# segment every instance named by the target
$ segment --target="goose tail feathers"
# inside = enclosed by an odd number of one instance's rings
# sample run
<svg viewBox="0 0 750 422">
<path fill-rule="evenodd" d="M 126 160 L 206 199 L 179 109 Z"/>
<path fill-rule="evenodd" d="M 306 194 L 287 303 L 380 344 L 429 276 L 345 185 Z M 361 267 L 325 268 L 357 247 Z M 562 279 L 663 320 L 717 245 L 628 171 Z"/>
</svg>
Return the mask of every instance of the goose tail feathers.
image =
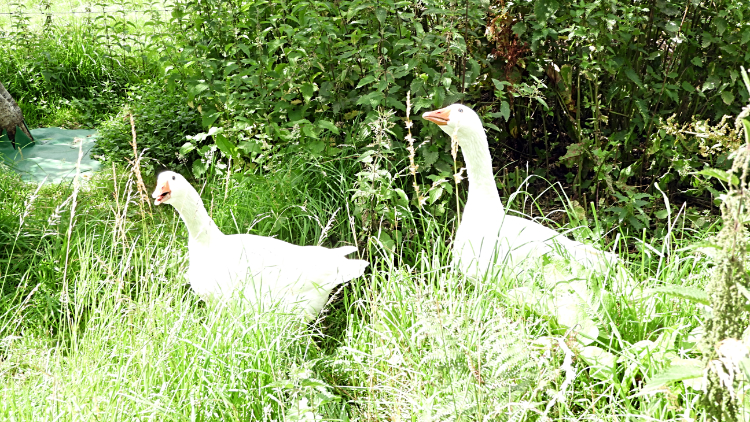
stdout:
<svg viewBox="0 0 750 422">
<path fill-rule="evenodd" d="M 343 283 L 362 275 L 369 264 L 368 261 L 356 259 L 344 259 L 344 262 L 338 267 L 339 275 L 338 279 Z M 345 246 L 331 250 L 342 257 L 359 251 L 356 246 Z"/>
<path fill-rule="evenodd" d="M 370 264 L 366 261 L 362 260 L 347 259 L 345 263 L 339 267 L 340 274 L 340 278 L 342 282 L 346 282 L 353 279 L 362 276 L 366 268 Z"/>
<path fill-rule="evenodd" d="M 358 251 L 357 247 L 355 246 L 343 246 L 345 247 L 341 247 L 333 249 L 333 251 L 337 252 L 343 256 L 345 256 Z"/>
</svg>

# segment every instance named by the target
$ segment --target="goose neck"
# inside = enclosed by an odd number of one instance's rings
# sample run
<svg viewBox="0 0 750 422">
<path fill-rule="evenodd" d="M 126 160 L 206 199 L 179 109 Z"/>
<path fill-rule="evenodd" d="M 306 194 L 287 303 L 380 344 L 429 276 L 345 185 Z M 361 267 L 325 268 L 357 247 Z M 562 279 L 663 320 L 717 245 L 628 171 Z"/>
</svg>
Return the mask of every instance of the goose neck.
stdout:
<svg viewBox="0 0 750 422">
<path fill-rule="evenodd" d="M 466 163 L 467 173 L 469 181 L 469 195 L 468 200 L 476 199 L 486 203 L 487 202 L 497 203 L 502 210 L 502 206 L 496 185 L 492 168 L 492 162 L 485 133 L 468 133 L 465 140 L 461 144 L 461 149 Z"/>
<path fill-rule="evenodd" d="M 221 234 L 218 228 L 208 214 L 200 196 L 195 192 L 186 198 L 176 201 L 172 204 L 175 208 L 186 225 L 189 233 L 189 237 L 191 241 L 196 241 L 200 243 L 209 243 L 211 239 Z"/>
</svg>

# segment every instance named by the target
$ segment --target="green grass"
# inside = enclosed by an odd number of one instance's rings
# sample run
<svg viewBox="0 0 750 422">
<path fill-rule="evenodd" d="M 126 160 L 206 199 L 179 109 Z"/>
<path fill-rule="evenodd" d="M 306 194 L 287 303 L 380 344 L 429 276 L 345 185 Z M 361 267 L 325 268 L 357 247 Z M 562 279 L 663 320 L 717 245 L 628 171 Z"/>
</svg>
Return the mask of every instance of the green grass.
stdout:
<svg viewBox="0 0 750 422">
<path fill-rule="evenodd" d="M 149 13 L 131 11 L 155 10 L 164 9 L 165 5 L 161 2 L 153 2 L 130 0 L 126 3 L 104 5 L 102 8 L 102 3 L 83 0 L 58 0 L 50 1 L 28 0 L 16 0 L 0 5 L 0 31 L 12 31 L 19 23 L 19 17 L 23 18 L 25 23 L 31 30 L 38 31 L 44 29 L 47 18 L 46 13 L 52 12 L 52 25 L 64 27 L 74 25 L 79 25 L 103 15 L 121 15 L 123 11 L 127 11 L 128 20 L 139 26 L 143 25 L 150 17 Z"/>
<path fill-rule="evenodd" d="M 24 12 L 23 19 L 14 14 L 13 20 L 6 15 L 0 15 L 0 73 L 4 85 L 19 104 L 29 127 L 65 126 L 75 128 L 83 126 L 89 127 L 118 110 L 129 86 L 138 84 L 159 74 L 158 60 L 149 47 L 154 33 L 160 29 L 159 25 L 146 25 L 143 19 L 134 21 L 131 16 L 112 11 L 107 15 L 92 15 L 72 14 L 55 16 L 51 26 L 44 26 L 39 2 L 19 2 L 0 12 Z M 85 5 L 96 6 L 75 1 L 53 1 L 53 12 L 83 11 Z"/>
<path fill-rule="evenodd" d="M 249 232 L 275 236 L 299 244 L 357 243 L 371 266 L 367 274 L 339 291 L 316 323 L 306 327 L 273 313 L 261 315 L 200 302 L 180 278 L 186 267 L 186 231 L 171 207 L 159 207 L 142 215 L 127 171 L 114 178 L 103 174 L 79 192 L 69 240 L 70 201 L 59 209 L 57 223 L 51 214 L 73 194 L 69 186 L 43 186 L 32 202 L 33 187 L 23 186 L 5 170 L 0 173 L 3 189 L 5 246 L 2 277 L 4 295 L 0 304 L 0 418 L 6 420 L 321 420 L 411 420 L 453 420 L 622 419 L 700 417 L 696 391 L 679 383 L 653 395 L 637 396 L 644 383 L 679 357 L 695 357 L 689 333 L 701 323 L 700 312 L 692 305 L 670 297 L 646 295 L 646 303 L 613 291 L 613 306 L 592 310 L 590 317 L 601 333 L 592 345 L 614 356 L 618 364 L 609 367 L 593 362 L 582 345 L 573 340 L 576 330 L 558 324 L 554 317 L 533 304 L 513 301 L 508 290 L 527 285 L 529 280 L 505 277 L 481 282 L 470 281 L 447 269 L 452 222 L 417 213 L 405 217 L 402 229 L 408 239 L 392 251 L 361 235 L 347 207 L 358 163 L 348 158 L 299 163 L 292 161 L 261 174 L 214 178 L 201 188 L 210 212 L 226 233 Z M 641 288 L 670 284 L 701 286 L 708 273 L 706 261 L 683 248 L 703 236 L 682 226 L 682 218 L 668 238 L 644 240 L 653 247 L 629 256 L 630 269 Z M 651 256 L 666 246 L 672 251 L 662 258 Z M 16 216 L 26 210 L 23 225 Z"/>
</svg>

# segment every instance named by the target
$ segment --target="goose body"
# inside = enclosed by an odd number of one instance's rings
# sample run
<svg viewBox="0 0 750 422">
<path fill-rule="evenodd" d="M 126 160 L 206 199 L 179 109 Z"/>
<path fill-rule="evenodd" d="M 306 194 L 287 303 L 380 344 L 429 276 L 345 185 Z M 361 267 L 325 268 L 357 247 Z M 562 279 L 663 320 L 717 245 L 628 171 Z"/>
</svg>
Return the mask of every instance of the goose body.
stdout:
<svg viewBox="0 0 750 422">
<path fill-rule="evenodd" d="M 16 128 L 20 127 L 23 132 L 33 141 L 34 139 L 25 123 L 21 109 L 2 84 L 0 82 L 0 135 L 5 129 L 12 144 L 13 148 L 15 148 L 15 140 Z"/>
<path fill-rule="evenodd" d="M 160 174 L 153 196 L 156 204 L 167 203 L 175 208 L 188 229 L 189 235 L 188 245 L 189 263 L 187 278 L 193 290 L 202 297 L 228 301 L 233 299 L 244 300 L 257 309 L 264 309 L 276 304 L 282 311 L 298 314 L 308 321 L 316 317 L 325 304 L 331 291 L 338 285 L 362 275 L 368 263 L 362 260 L 348 259 L 344 256 L 358 251 L 353 246 L 330 249 L 318 246 L 299 246 L 273 238 L 248 234 L 224 235 L 208 214 L 198 193 L 181 175 L 168 171 Z"/>
<path fill-rule="evenodd" d="M 619 260 L 615 255 L 600 251 L 588 245 L 572 240 L 549 228 L 529 219 L 506 214 L 496 186 L 486 134 L 478 115 L 468 107 L 460 104 L 454 104 L 448 107 L 423 114 L 423 118 L 438 124 L 443 131 L 457 140 L 465 160 L 469 183 L 468 197 L 453 244 L 453 266 L 470 276 L 481 278 L 496 275 L 502 268 L 516 268 L 527 260 L 551 254 L 571 259 L 586 267 L 600 271 L 604 271 Z"/>
</svg>

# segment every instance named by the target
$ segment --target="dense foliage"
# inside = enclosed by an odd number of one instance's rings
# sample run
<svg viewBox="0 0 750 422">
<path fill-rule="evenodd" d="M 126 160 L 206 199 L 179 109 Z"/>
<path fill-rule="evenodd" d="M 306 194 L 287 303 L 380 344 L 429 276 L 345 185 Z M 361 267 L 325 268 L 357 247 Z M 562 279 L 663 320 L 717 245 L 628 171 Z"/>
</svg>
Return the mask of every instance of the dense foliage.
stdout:
<svg viewBox="0 0 750 422">
<path fill-rule="evenodd" d="M 414 114 L 460 100 L 478 108 L 492 132 L 498 169 L 529 168 L 537 175 L 572 184 L 575 198 L 594 200 L 612 222 L 636 229 L 656 227 L 651 220 L 661 199 L 651 184 L 656 180 L 675 203 L 697 197 L 691 204 L 711 207 L 706 195 L 716 187 L 691 175 L 706 166 L 727 168 L 726 154 L 741 141 L 739 133 L 718 122 L 724 114 L 736 114 L 748 97 L 738 77 L 738 65 L 750 61 L 750 27 L 742 18 L 750 13 L 749 4 L 730 1 L 709 9 L 684 1 L 625 4 L 618 2 L 586 3 L 543 1 L 533 3 L 423 2 L 386 1 L 375 4 L 355 0 L 337 2 L 315 1 L 273 2 L 176 1 L 167 33 L 179 35 L 162 38 L 160 55 L 167 66 L 166 82 L 200 113 L 204 134 L 185 143 L 172 139 L 169 144 L 188 158 L 197 176 L 207 171 L 206 157 L 217 149 L 237 163 L 249 163 L 282 152 L 315 156 L 336 156 L 342 144 L 356 144 L 361 154 L 373 147 L 372 137 L 354 131 L 383 117 L 383 110 L 394 110 L 388 121 L 404 117 L 406 93 L 411 93 Z M 418 133 L 432 142 L 418 145 L 416 159 L 424 192 L 435 180 L 444 180 L 455 171 L 445 138 L 428 127 Z M 406 156 L 402 124 L 387 124 L 386 145 L 394 150 L 386 160 L 399 167 Z M 526 174 L 499 182 L 511 190 L 520 186 Z M 441 206 L 451 203 L 434 192 L 428 200 Z M 374 172 L 386 169 L 392 179 L 399 172 L 381 164 Z M 687 125 L 694 121 L 712 121 L 721 129 L 710 129 L 710 123 Z M 417 193 L 404 187 L 415 205 Z"/>
<path fill-rule="evenodd" d="M 637 231 L 663 228 L 664 204 L 653 182 L 674 202 L 711 209 L 718 185 L 692 174 L 706 166 L 728 168 L 727 153 L 740 142 L 739 132 L 722 120 L 724 114 L 736 114 L 748 97 L 739 79 L 738 65 L 750 61 L 750 27 L 743 17 L 750 15 L 750 4 L 727 0 L 709 7 L 685 1 L 603 2 L 590 3 L 550 0 L 528 3 L 432 0 L 418 3 L 403 1 L 364 2 L 359 0 L 331 1 L 236 2 L 180 0 L 171 5 L 169 16 L 155 13 L 144 28 L 137 31 L 125 14 L 112 13 L 90 20 L 72 33 L 50 25 L 41 36 L 22 31 L 12 32 L 16 46 L 4 46 L 13 59 L 3 65 L 11 77 L 6 83 L 32 117 L 73 102 L 66 117 L 89 125 L 109 114 L 122 97 L 126 112 L 132 112 L 153 167 L 187 168 L 202 177 L 218 159 L 253 168 L 288 154 L 312 157 L 338 156 L 342 145 L 354 145 L 361 156 L 374 155 L 374 163 L 363 170 L 392 193 L 368 195 L 392 213 L 406 198 L 413 206 L 421 202 L 440 215 L 453 205 L 446 182 L 456 170 L 445 137 L 416 120 L 417 144 L 418 194 L 410 183 L 398 182 L 409 153 L 403 140 L 407 93 L 411 93 L 412 114 L 460 101 L 470 104 L 485 117 L 499 175 L 498 183 L 505 195 L 522 186 L 530 174 L 563 183 L 585 210 L 591 201 L 606 221 Z M 130 150 L 126 126 L 110 119 L 97 153 L 116 161 L 126 157 Z M 385 129 L 376 143 L 373 125 Z M 13 24 L 24 30 L 23 14 Z M 49 96 L 63 100 L 44 106 Z M 94 39 L 93 45 L 75 40 Z M 94 50 L 76 52 L 85 45 Z M 28 52 L 43 51 L 29 59 Z"/>
<path fill-rule="evenodd" d="M 658 194 L 650 187 L 655 180 L 674 200 L 685 201 L 685 195 L 702 196 L 710 186 L 696 186 L 692 173 L 706 166 L 727 167 L 726 155 L 742 141 L 739 132 L 706 134 L 705 124 L 687 129 L 679 126 L 694 121 L 709 120 L 717 124 L 724 114 L 736 115 L 749 96 L 739 77 L 739 66 L 750 62 L 750 28 L 745 18 L 750 12 L 748 3 L 720 2 L 709 7 L 686 1 L 614 2 L 578 3 L 550 0 L 516 5 L 501 10 L 490 28 L 498 45 L 496 55 L 508 58 L 509 52 L 501 33 L 522 40 L 529 49 L 522 61 L 506 69 L 509 80 L 541 80 L 548 88 L 541 89 L 547 101 L 542 106 L 526 101 L 513 108 L 513 118 L 505 128 L 513 135 L 514 124 L 521 126 L 520 136 L 537 147 L 528 153 L 538 156 L 540 150 L 553 155 L 556 147 L 566 147 L 566 154 L 559 160 L 570 168 L 574 186 L 578 192 L 606 190 L 607 195 L 624 205 L 652 198 L 649 194 Z M 638 228 L 649 225 L 648 215 L 619 207 L 611 209 L 620 215 L 620 221 Z M 679 129 L 694 135 L 686 138 Z"/>
</svg>

